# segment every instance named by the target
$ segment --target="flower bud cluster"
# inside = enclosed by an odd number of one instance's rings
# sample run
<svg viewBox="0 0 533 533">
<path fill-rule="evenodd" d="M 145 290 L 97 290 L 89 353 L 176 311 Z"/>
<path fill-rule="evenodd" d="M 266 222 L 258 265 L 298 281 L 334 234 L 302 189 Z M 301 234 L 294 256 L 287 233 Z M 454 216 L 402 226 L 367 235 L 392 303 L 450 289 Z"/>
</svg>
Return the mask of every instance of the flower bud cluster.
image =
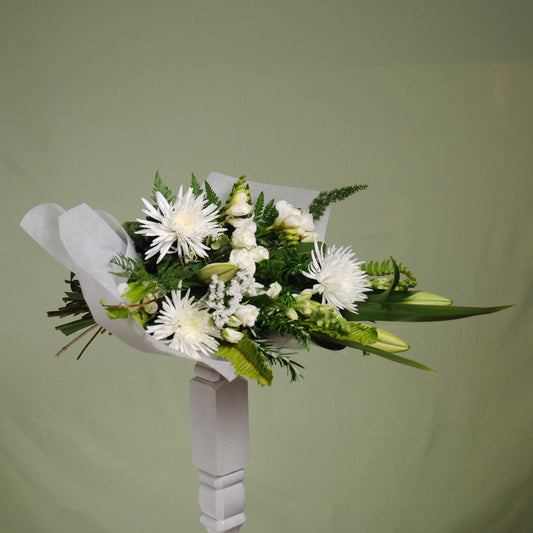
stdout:
<svg viewBox="0 0 533 533">
<path fill-rule="evenodd" d="M 333 304 L 323 304 L 311 299 L 314 291 L 307 289 L 296 296 L 296 300 L 291 311 L 296 311 L 306 320 L 314 324 L 319 328 L 328 330 L 339 334 L 346 335 L 350 333 L 350 327 L 348 321 L 341 316 Z"/>
<path fill-rule="evenodd" d="M 249 187 L 245 182 L 243 177 L 241 178 L 234 187 L 226 205 L 225 215 L 231 217 L 240 217 L 248 215 L 253 211 L 253 205 L 251 199 Z"/>
<path fill-rule="evenodd" d="M 283 230 L 285 237 L 289 243 L 306 242 L 313 242 L 317 236 L 312 216 L 309 212 L 307 208 L 303 211 L 295 207 L 291 204 L 283 200 L 276 202 L 276 208 L 278 212 L 278 216 L 273 223 L 273 227 L 277 227 Z"/>
</svg>

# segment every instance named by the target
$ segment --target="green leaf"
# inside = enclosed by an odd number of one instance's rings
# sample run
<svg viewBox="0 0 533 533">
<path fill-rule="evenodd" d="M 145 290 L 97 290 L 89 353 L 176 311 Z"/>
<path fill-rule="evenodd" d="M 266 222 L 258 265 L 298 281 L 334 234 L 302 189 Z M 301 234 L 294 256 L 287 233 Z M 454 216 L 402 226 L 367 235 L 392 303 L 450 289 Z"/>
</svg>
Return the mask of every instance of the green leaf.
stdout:
<svg viewBox="0 0 533 533">
<path fill-rule="evenodd" d="M 205 181 L 204 184 L 206 195 L 206 197 L 209 203 L 212 204 L 217 205 L 219 209 L 221 206 L 221 202 L 219 198 L 215 192 L 207 181 Z"/>
<path fill-rule="evenodd" d="M 128 308 L 124 306 L 114 306 L 110 307 L 106 307 L 106 313 L 110 319 L 124 319 L 128 317 L 129 313 Z"/>
<path fill-rule="evenodd" d="M 513 306 L 513 305 L 498 306 L 492 307 L 469 307 L 434 305 L 415 305 L 407 303 L 390 303 L 386 302 L 382 304 L 377 302 L 369 301 L 358 303 L 358 312 L 354 313 L 347 311 L 342 312 L 343 316 L 349 320 L 374 321 L 390 321 L 413 322 L 438 321 L 451 320 L 464 318 L 497 312 Z"/>
<path fill-rule="evenodd" d="M 264 195 L 263 191 L 261 191 L 256 201 L 254 208 L 254 219 L 257 220 L 261 218 L 263 212 L 264 202 Z"/>
<path fill-rule="evenodd" d="M 138 310 L 131 313 L 131 315 L 136 322 L 137 322 L 144 330 L 146 322 L 152 317 L 147 312 L 142 309 L 138 309 Z"/>
<path fill-rule="evenodd" d="M 56 326 L 55 329 L 61 332 L 67 336 L 78 331 L 94 325 L 96 323 L 92 317 L 90 318 L 84 318 L 73 321 L 63 324 Z"/>
<path fill-rule="evenodd" d="M 278 215 L 278 212 L 275 206 L 275 200 L 273 199 L 268 202 L 263 211 L 262 220 L 265 224 L 270 225 L 272 224 Z"/>
<path fill-rule="evenodd" d="M 146 284 L 140 281 L 136 281 L 128 283 L 129 290 L 122 295 L 124 298 L 128 298 L 133 304 L 139 302 L 146 296 L 156 288 L 156 283 L 148 283 Z"/>
<path fill-rule="evenodd" d="M 217 350 L 216 354 L 230 361 L 236 373 L 245 376 L 255 379 L 262 385 L 271 385 L 272 379 L 272 371 L 267 365 L 255 342 L 245 336 L 236 344 L 221 344 Z"/>
<path fill-rule="evenodd" d="M 315 340 L 315 335 L 317 335 L 319 339 L 333 344 L 337 343 L 344 347 L 345 346 L 355 348 L 360 350 L 366 354 L 371 353 L 395 362 L 409 366 L 426 371 L 437 373 L 436 371 L 416 361 L 391 353 L 385 351 L 375 347 L 352 341 L 345 339 L 336 339 L 323 334 L 322 332 L 317 334 L 313 334 L 313 340 Z"/>
<path fill-rule="evenodd" d="M 191 177 L 191 187 L 193 191 L 194 196 L 196 197 L 200 196 L 203 192 L 201 185 L 198 180 L 194 174 L 192 174 Z"/>
<path fill-rule="evenodd" d="M 82 293 L 74 292 L 65 292 L 65 294 L 67 298 L 67 300 L 76 301 L 80 301 L 84 302 L 85 301 L 84 297 Z"/>
<path fill-rule="evenodd" d="M 300 242 L 295 246 L 294 250 L 296 253 L 301 255 L 308 254 L 310 255 L 311 253 L 314 248 L 314 243 L 312 242 Z M 324 246 L 326 245 L 321 245 Z"/>
<path fill-rule="evenodd" d="M 379 356 L 394 362 L 429 372 L 437 374 L 435 370 L 423 364 L 408 358 L 404 357 L 398 355 L 393 353 L 389 353 L 371 346 L 363 346 L 359 348 L 367 352 L 372 353 Z"/>
<path fill-rule="evenodd" d="M 316 343 L 316 339 L 318 339 L 323 343 L 319 345 L 327 348 L 324 343 L 328 344 L 330 339 L 335 339 L 331 342 L 338 345 L 339 343 L 343 346 L 348 346 L 350 345 L 345 343 L 356 342 L 364 344 L 371 344 L 376 342 L 378 338 L 377 328 L 367 325 L 355 322 L 348 322 L 349 334 L 344 334 L 339 331 L 324 327 L 320 327 L 314 323 L 309 325 L 309 329 L 311 332 L 312 338 Z M 338 349 L 340 348 L 331 347 L 330 349 Z M 320 336 L 321 334 L 325 335 L 325 338 Z"/>
<path fill-rule="evenodd" d="M 381 294 L 377 297 L 380 298 L 378 301 L 384 302 L 397 285 L 399 281 L 400 277 L 400 272 L 397 264 L 395 260 L 391 257 L 390 257 L 393 267 L 393 278 L 391 283 L 389 287 Z M 389 260 L 386 260 L 386 264 L 385 266 L 388 271 L 389 269 Z M 385 260 L 382 265 L 382 270 L 384 270 L 383 265 L 384 267 Z"/>
<path fill-rule="evenodd" d="M 432 293 L 421 291 L 408 291 L 404 292 L 400 291 L 391 292 L 384 300 L 383 296 L 384 292 L 380 291 L 373 291 L 367 295 L 367 302 L 383 302 L 385 299 L 385 303 L 398 303 L 414 305 L 450 306 L 453 302 L 449 298 Z"/>
<path fill-rule="evenodd" d="M 173 203 L 176 197 L 173 194 L 170 188 L 164 184 L 160 176 L 158 170 L 155 175 L 154 182 L 152 192 L 152 200 L 155 206 L 157 203 L 156 193 L 159 192 L 162 194 L 169 203 Z"/>
</svg>

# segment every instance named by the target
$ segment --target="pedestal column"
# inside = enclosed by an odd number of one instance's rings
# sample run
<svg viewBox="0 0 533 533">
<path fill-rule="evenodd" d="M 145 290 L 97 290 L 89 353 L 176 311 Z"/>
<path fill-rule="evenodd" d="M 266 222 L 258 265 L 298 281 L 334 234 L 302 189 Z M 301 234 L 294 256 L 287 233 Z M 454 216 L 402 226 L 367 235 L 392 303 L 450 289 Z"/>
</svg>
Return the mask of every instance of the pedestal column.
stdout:
<svg viewBox="0 0 533 533">
<path fill-rule="evenodd" d="M 200 520 L 209 533 L 222 532 L 237 533 L 246 520 L 244 513 L 245 499 L 244 480 L 244 468 L 249 464 L 249 434 L 247 381 L 241 377 L 229 382 L 214 370 L 198 362 L 195 368 L 195 377 L 190 382 L 192 453 L 193 464 L 198 468 L 200 481 L 199 500 L 202 513 Z"/>
</svg>

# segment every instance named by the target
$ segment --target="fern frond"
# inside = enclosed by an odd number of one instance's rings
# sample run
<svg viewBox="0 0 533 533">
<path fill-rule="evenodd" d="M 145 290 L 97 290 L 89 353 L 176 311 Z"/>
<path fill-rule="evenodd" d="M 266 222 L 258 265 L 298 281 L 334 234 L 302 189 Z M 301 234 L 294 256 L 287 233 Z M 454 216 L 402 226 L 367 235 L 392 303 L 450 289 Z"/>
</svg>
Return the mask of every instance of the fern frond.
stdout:
<svg viewBox="0 0 533 533">
<path fill-rule="evenodd" d="M 159 192 L 162 194 L 169 203 L 173 203 L 176 198 L 169 187 L 164 184 L 160 176 L 159 171 L 156 171 L 152 192 L 152 201 L 155 205 L 157 204 L 156 193 Z"/>
<path fill-rule="evenodd" d="M 220 210 L 221 204 L 221 202 L 219 198 L 215 192 L 207 181 L 205 181 L 204 184 L 207 199 L 210 204 L 218 205 L 217 206 Z"/>
<path fill-rule="evenodd" d="M 370 276 L 369 283 L 373 290 L 388 290 L 393 284 L 393 279 L 386 276 L 394 276 L 395 272 L 395 261 L 392 257 L 382 261 L 370 261 L 369 263 L 361 265 L 361 269 Z M 393 288 L 393 291 L 406 291 L 417 286 L 418 282 L 414 274 L 409 270 L 401 262 L 396 264 L 399 274 L 403 276 Z"/>
<path fill-rule="evenodd" d="M 192 188 L 194 196 L 196 197 L 200 196 L 203 192 L 201 185 L 193 172 L 191 175 L 191 183 L 190 187 Z"/>
<path fill-rule="evenodd" d="M 262 218 L 261 218 L 263 223 L 268 226 L 272 225 L 274 221 L 279 214 L 276 208 L 274 199 L 271 199 L 266 205 L 263 211 Z"/>
<path fill-rule="evenodd" d="M 264 195 L 263 191 L 261 191 L 256 201 L 254 209 L 254 218 L 256 221 L 261 219 L 263 213 L 264 203 Z"/>
<path fill-rule="evenodd" d="M 267 365 L 263 356 L 256 343 L 245 336 L 236 344 L 221 344 L 217 350 L 216 354 L 230 361 L 236 373 L 245 376 L 255 379 L 262 385 L 271 385 L 272 379 L 272 371 Z"/>
</svg>

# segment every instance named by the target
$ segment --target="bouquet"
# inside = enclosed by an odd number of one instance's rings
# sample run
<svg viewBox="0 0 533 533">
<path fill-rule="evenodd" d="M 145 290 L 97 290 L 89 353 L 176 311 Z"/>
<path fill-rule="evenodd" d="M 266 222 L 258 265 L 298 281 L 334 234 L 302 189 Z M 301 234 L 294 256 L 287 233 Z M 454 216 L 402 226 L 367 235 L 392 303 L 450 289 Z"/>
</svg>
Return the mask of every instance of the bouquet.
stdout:
<svg viewBox="0 0 533 533">
<path fill-rule="evenodd" d="M 354 185 L 321 192 L 263 185 L 214 173 L 202 184 L 193 176 L 189 187 L 173 192 L 156 173 L 151 199 L 142 199 L 144 217 L 120 224 L 108 213 L 93 210 L 84 204 L 67 211 L 55 204 L 42 204 L 29 212 L 20 225 L 71 272 L 62 306 L 47 315 L 71 320 L 55 328 L 67 335 L 78 333 L 57 355 L 91 332 L 92 336 L 79 356 L 100 333 L 108 332 L 140 350 L 196 359 L 210 366 L 230 380 L 240 374 L 270 386 L 273 366 L 284 367 L 292 381 L 299 379 L 303 368 L 291 346 L 307 349 L 314 344 L 333 351 L 348 347 L 429 372 L 434 370 L 400 354 L 410 348 L 406 342 L 375 325 L 376 321 L 430 321 L 455 319 L 498 311 L 509 306 L 481 308 L 453 306 L 451 299 L 415 289 L 417 282 L 413 273 L 392 257 L 379 261 L 361 262 L 350 247 L 324 243 L 325 227 L 330 205 L 365 189 L 367 185 Z"/>
</svg>

